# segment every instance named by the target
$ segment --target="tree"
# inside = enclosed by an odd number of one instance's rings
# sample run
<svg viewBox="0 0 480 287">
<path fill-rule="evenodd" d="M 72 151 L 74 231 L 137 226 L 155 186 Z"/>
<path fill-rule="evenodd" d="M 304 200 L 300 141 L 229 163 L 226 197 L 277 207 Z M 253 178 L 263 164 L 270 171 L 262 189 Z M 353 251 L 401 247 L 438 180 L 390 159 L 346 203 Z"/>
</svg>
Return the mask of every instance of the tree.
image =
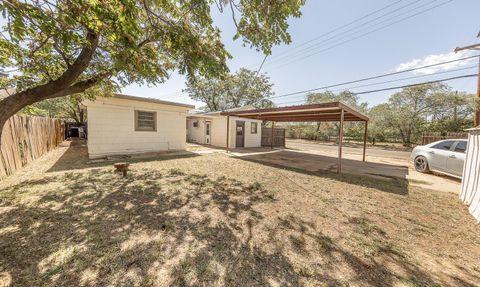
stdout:
<svg viewBox="0 0 480 287">
<path fill-rule="evenodd" d="M 437 84 L 428 84 L 404 88 L 403 90 L 391 96 L 386 104 L 376 108 L 376 112 L 377 118 L 375 123 L 396 130 L 401 137 L 405 146 L 411 146 L 413 139 L 417 138 L 424 129 L 428 121 L 429 116 L 442 105 L 445 98 L 445 94 L 449 91 L 447 85 L 435 83 Z"/>
<path fill-rule="evenodd" d="M 192 99 L 206 103 L 205 111 L 216 111 L 245 106 L 253 106 L 259 108 L 271 107 L 274 104 L 268 99 L 274 94 L 272 90 L 273 84 L 269 83 L 269 78 L 264 74 L 258 74 L 254 71 L 242 68 L 234 74 L 230 74 L 222 78 L 205 78 L 189 81 L 185 90 Z"/>
<path fill-rule="evenodd" d="M 361 112 L 366 112 L 367 108 L 367 103 L 364 102 L 360 103 L 359 97 L 353 93 L 349 91 L 343 91 L 337 94 L 330 91 L 324 91 L 326 92 L 315 93 L 311 93 L 306 96 L 306 103 L 311 104 L 318 103 L 337 102 L 342 102 L 351 107 Z M 345 135 L 356 138 L 360 136 L 362 132 L 359 128 L 359 123 L 346 123 L 345 127 L 346 129 Z M 339 128 L 339 123 L 327 123 L 325 124 L 328 134 L 338 134 Z M 316 129 L 314 139 L 317 140 L 319 132 L 320 132 L 321 122 L 316 122 Z M 337 131 L 335 132 L 331 131 L 333 127 Z"/>
<path fill-rule="evenodd" d="M 22 109 L 20 112 L 27 115 L 57 118 L 68 120 L 72 120 L 78 123 L 84 123 L 85 120 L 83 112 L 80 107 L 80 103 L 84 97 L 76 95 L 71 96 L 48 99 L 35 103 Z"/>
<path fill-rule="evenodd" d="M 239 0 L 188 0 L 184 1 L 136 0 L 112 1 L 66 0 L 49 0 L 27 1 L 5 0 L 0 2 L 0 9 L 7 22 L 1 31 L 0 46 L 0 65 L 9 76 L 1 81 L 1 88 L 6 90 L 13 88 L 15 92 L 0 100 L 0 125 L 2 129 L 7 119 L 24 107 L 45 99 L 56 98 L 89 91 L 94 87 L 103 94 L 108 94 L 124 85 L 134 83 L 155 85 L 166 80 L 171 71 L 177 70 L 191 80 L 198 76 L 217 76 L 227 72 L 226 59 L 230 57 L 220 40 L 220 31 L 213 23 L 211 16 L 211 6 L 217 6 L 222 11 L 228 6 L 237 29 L 235 39 L 240 38 L 246 44 L 269 55 L 272 45 L 291 41 L 288 32 L 288 16 L 299 17 L 304 0 L 269 1 Z"/>
</svg>

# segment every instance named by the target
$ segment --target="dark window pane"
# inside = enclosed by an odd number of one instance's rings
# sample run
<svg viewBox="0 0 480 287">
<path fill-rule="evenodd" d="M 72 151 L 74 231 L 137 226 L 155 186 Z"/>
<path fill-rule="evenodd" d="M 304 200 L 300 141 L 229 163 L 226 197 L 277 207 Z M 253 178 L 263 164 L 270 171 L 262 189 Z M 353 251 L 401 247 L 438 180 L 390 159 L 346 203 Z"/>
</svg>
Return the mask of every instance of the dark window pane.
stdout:
<svg viewBox="0 0 480 287">
<path fill-rule="evenodd" d="M 455 142 L 456 141 L 443 141 L 445 142 L 441 142 L 431 147 L 435 149 L 446 150 L 450 150 L 450 149 Z"/>
<path fill-rule="evenodd" d="M 455 149 L 456 152 L 464 153 L 466 150 L 467 145 L 467 141 L 459 141 L 456 146 Z"/>
<path fill-rule="evenodd" d="M 156 114 L 155 112 L 137 111 L 136 112 L 136 130 L 145 131 L 155 131 L 156 123 Z"/>
</svg>

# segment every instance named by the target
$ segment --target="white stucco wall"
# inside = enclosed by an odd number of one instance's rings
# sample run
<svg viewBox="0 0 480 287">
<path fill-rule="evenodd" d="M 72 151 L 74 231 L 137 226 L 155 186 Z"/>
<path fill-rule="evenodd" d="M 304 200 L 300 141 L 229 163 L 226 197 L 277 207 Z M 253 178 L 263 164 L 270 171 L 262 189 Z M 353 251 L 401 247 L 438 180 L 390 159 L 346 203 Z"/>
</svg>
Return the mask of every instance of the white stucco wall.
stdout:
<svg viewBox="0 0 480 287">
<path fill-rule="evenodd" d="M 95 158 L 107 155 L 124 154 L 171 150 L 181 150 L 186 148 L 186 113 L 188 108 L 179 106 L 131 100 L 112 98 L 98 98 L 94 101 L 87 101 L 83 103 L 87 107 L 88 127 L 88 152 L 90 158 Z M 156 112 L 156 131 L 135 131 L 135 110 L 148 111 Z"/>
<path fill-rule="evenodd" d="M 191 141 L 202 144 L 205 144 L 205 121 L 211 121 L 211 146 L 226 147 L 226 132 L 227 116 L 210 116 L 210 118 L 205 118 L 189 116 L 187 123 L 188 123 L 188 137 Z M 235 148 L 236 142 L 236 132 L 235 134 L 236 121 L 245 121 L 245 147 L 261 147 L 261 128 L 262 120 L 257 120 L 234 117 L 230 117 L 229 146 L 231 148 Z M 251 122 L 257 122 L 257 134 L 251 134 Z M 198 128 L 193 128 L 193 122 L 198 120 L 199 124 Z"/>
</svg>

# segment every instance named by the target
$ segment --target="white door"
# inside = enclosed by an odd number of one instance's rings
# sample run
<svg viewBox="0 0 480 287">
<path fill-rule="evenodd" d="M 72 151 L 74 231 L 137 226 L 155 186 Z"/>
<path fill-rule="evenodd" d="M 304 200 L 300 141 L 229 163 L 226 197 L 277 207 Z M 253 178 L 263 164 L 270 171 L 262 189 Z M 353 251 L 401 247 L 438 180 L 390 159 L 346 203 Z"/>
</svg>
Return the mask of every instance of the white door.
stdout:
<svg viewBox="0 0 480 287">
<path fill-rule="evenodd" d="M 210 144 L 211 140 L 210 138 L 211 128 L 211 122 L 206 122 L 205 133 L 205 144 Z"/>
</svg>

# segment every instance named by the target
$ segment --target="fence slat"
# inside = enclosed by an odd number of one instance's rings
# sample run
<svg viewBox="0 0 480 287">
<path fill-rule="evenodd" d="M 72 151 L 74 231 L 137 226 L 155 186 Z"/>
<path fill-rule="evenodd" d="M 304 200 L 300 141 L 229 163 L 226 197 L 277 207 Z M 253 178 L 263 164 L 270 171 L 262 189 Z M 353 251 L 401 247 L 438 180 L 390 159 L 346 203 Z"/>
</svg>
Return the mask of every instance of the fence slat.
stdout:
<svg viewBox="0 0 480 287">
<path fill-rule="evenodd" d="M 56 147 L 64 140 L 64 125 L 60 120 L 56 119 L 15 115 L 8 120 L 5 125 L 3 131 L 0 148 L 0 178 L 13 174 L 13 173 Z"/>
<path fill-rule="evenodd" d="M 274 128 L 273 137 L 274 142 L 274 146 L 279 147 L 284 147 L 285 145 L 285 129 L 283 128 Z M 263 127 L 262 128 L 261 146 L 271 146 L 271 128 L 267 128 Z"/>
</svg>

